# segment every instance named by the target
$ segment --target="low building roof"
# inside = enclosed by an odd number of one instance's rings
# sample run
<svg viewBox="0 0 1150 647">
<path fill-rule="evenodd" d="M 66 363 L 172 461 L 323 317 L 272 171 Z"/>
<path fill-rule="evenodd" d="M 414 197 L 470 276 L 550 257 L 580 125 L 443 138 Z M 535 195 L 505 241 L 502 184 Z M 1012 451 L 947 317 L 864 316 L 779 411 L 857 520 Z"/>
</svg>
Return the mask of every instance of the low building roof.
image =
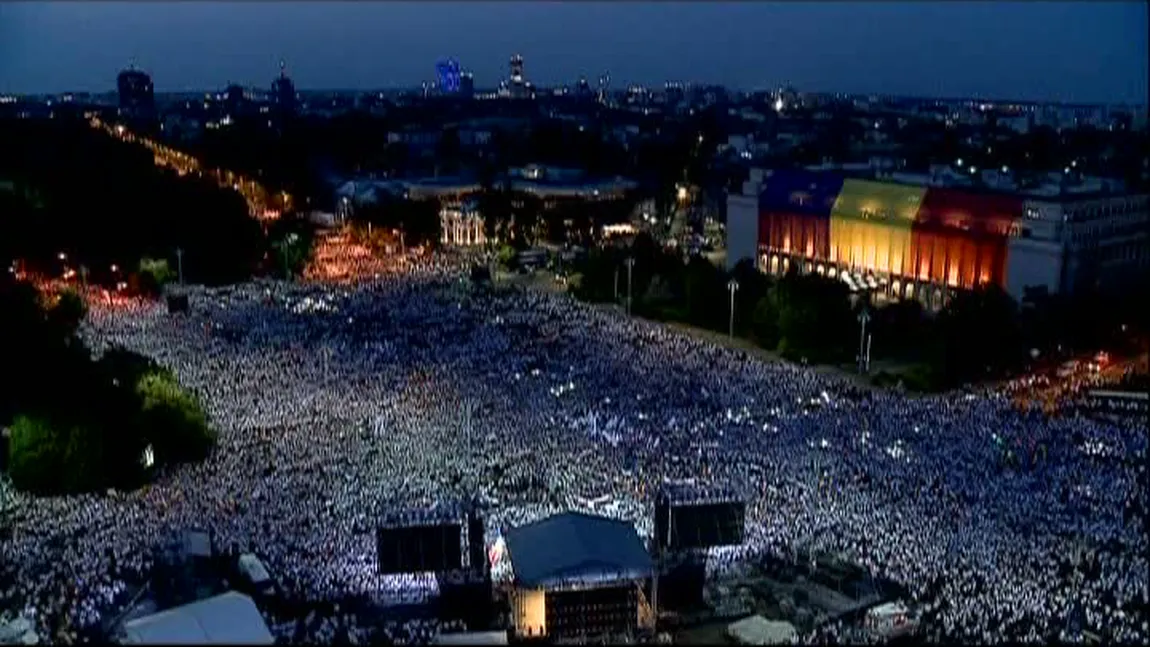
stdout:
<svg viewBox="0 0 1150 647">
<path fill-rule="evenodd" d="M 485 631 L 483 632 L 465 632 L 441 634 L 434 639 L 432 644 L 437 645 L 508 645 L 508 635 L 506 631 Z"/>
</svg>

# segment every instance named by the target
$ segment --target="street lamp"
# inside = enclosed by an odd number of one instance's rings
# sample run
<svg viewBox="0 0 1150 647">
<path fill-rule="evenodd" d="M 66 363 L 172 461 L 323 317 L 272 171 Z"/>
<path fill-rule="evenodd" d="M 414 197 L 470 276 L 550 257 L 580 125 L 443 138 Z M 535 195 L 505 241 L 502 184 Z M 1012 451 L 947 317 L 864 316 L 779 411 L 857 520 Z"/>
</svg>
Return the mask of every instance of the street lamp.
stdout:
<svg viewBox="0 0 1150 647">
<path fill-rule="evenodd" d="M 184 249 L 177 247 L 175 251 L 177 258 L 178 282 L 182 286 L 184 281 L 183 277 L 182 266 L 182 257 L 184 253 Z"/>
<path fill-rule="evenodd" d="M 860 324 L 860 339 L 858 357 L 858 369 L 860 374 L 865 372 L 869 361 L 869 345 L 867 342 L 866 328 L 870 318 L 869 310 L 864 306 L 858 317 Z"/>
<path fill-rule="evenodd" d="M 729 324 L 729 337 L 733 338 L 735 312 L 735 294 L 739 288 L 739 285 L 736 279 L 732 278 L 727 285 L 730 295 Z"/>
<path fill-rule="evenodd" d="M 634 258 L 629 256 L 625 261 L 627 269 L 627 298 L 626 311 L 629 316 L 631 314 L 632 304 L 632 279 L 633 269 L 635 261 Z"/>
</svg>

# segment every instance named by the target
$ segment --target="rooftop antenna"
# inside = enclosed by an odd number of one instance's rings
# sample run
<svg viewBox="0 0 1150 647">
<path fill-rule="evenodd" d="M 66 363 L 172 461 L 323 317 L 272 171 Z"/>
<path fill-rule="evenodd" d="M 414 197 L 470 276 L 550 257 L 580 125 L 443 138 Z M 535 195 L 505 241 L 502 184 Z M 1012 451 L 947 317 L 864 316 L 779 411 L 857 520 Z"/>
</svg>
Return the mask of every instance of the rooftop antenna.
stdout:
<svg viewBox="0 0 1150 647">
<path fill-rule="evenodd" d="M 281 79 L 286 77 L 286 66 L 285 62 L 282 58 L 279 62 L 280 75 Z"/>
</svg>

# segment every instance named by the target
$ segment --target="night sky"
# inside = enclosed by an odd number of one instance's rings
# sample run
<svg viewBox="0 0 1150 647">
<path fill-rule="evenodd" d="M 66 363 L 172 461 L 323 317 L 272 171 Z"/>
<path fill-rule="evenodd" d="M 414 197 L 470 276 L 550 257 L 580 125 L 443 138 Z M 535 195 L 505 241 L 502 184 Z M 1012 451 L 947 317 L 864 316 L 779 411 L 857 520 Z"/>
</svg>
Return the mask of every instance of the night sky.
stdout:
<svg viewBox="0 0 1150 647">
<path fill-rule="evenodd" d="M 1146 103 L 1148 70 L 1147 5 L 1143 2 L 922 2 L 883 3 L 657 2 L 522 2 L 197 3 L 183 2 L 63 3 L 0 2 L 0 93 L 36 93 L 111 90 L 117 72 L 132 62 L 153 75 L 157 91 L 220 89 L 229 82 L 268 87 L 282 57 L 299 88 L 356 89 L 411 87 L 434 78 L 435 61 L 452 55 L 475 74 L 477 88 L 492 87 L 507 74 L 508 57 L 517 51 L 525 57 L 527 78 L 541 85 L 570 83 L 585 74 L 592 82 L 609 69 L 614 88 L 633 83 L 660 85 L 668 79 L 719 83 L 748 90 L 790 83 L 800 90 L 1078 102 Z"/>
</svg>

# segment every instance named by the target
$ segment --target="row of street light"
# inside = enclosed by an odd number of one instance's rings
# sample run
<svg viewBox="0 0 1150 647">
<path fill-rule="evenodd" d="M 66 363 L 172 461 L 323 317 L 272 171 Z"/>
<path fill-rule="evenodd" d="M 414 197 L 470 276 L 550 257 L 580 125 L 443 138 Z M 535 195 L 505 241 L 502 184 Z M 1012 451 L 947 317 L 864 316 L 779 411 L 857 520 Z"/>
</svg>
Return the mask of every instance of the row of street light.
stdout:
<svg viewBox="0 0 1150 647">
<path fill-rule="evenodd" d="M 735 295 L 740 286 L 735 278 L 731 278 L 727 285 L 730 296 L 729 315 L 729 325 L 728 334 L 729 338 L 734 338 L 735 310 Z M 627 293 L 625 302 L 626 314 L 632 315 L 632 300 L 633 270 L 635 263 L 634 257 L 629 256 L 624 260 L 624 264 L 627 270 Z M 614 278 L 614 299 L 617 303 L 619 299 L 619 268 L 616 267 Z"/>
</svg>

